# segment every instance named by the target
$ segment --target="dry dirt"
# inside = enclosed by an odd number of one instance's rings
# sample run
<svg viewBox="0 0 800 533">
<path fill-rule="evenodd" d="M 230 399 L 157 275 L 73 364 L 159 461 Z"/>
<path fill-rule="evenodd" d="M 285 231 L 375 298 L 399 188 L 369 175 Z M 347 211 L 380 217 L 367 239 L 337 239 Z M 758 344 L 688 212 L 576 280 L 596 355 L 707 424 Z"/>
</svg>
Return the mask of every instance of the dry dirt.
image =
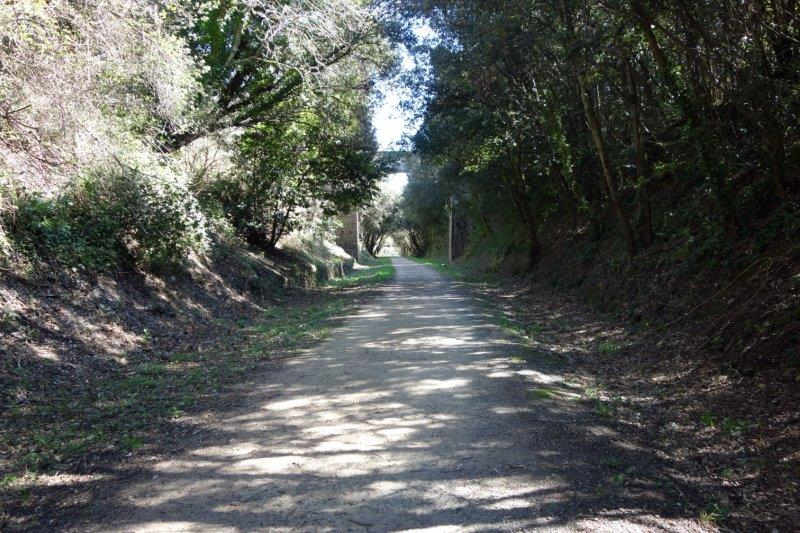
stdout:
<svg viewBox="0 0 800 533">
<path fill-rule="evenodd" d="M 532 351 L 496 326 L 494 319 L 465 293 L 431 269 L 402 259 L 395 259 L 396 279 L 334 331 L 330 339 L 304 355 L 254 377 L 255 385 L 241 406 L 207 421 L 207 430 L 186 443 L 185 453 L 156 462 L 127 480 L 110 482 L 71 531 L 119 532 L 362 531 L 709 531 L 710 527 L 698 522 L 691 492 L 663 477 L 659 459 L 647 448 L 635 444 L 584 396 L 586 386 L 565 374 L 566 358 L 554 352 Z"/>
</svg>

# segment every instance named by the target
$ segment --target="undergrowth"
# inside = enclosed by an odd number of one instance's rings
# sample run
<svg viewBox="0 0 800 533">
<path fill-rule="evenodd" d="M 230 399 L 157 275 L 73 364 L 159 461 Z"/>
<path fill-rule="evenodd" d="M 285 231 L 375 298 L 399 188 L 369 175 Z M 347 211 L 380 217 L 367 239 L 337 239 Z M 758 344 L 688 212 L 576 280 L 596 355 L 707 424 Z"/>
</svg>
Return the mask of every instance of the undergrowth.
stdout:
<svg viewBox="0 0 800 533">
<path fill-rule="evenodd" d="M 244 379 L 260 362 L 273 359 L 301 346 L 321 340 L 327 335 L 329 321 L 344 310 L 346 302 L 339 298 L 296 308 L 268 310 L 253 323 L 239 328 L 236 334 L 239 340 L 226 349 L 220 347 L 183 353 L 159 354 L 119 367 L 101 376 L 93 376 L 87 383 L 55 388 L 46 394 L 28 395 L 21 393 L 35 380 L 24 365 L 8 368 L 19 396 L 29 400 L 9 405 L 4 417 L 0 441 L 2 448 L 11 451 L 11 469 L 15 472 L 41 472 L 69 468 L 83 461 L 91 454 L 132 451 L 145 445 L 149 439 L 148 435 L 162 422 L 176 419 L 201 406 L 226 386 Z"/>
<path fill-rule="evenodd" d="M 5 193 L 11 206 L 0 212 L 0 222 L 13 249 L 34 262 L 47 262 L 70 267 L 83 267 L 90 271 L 109 271 L 128 266 L 157 269 L 180 263 L 188 254 L 189 250 L 204 251 L 206 243 L 205 219 L 190 192 L 173 184 L 142 175 L 134 171 L 109 170 L 94 173 L 74 183 L 56 197 L 48 197 L 38 193 L 18 190 Z"/>
</svg>

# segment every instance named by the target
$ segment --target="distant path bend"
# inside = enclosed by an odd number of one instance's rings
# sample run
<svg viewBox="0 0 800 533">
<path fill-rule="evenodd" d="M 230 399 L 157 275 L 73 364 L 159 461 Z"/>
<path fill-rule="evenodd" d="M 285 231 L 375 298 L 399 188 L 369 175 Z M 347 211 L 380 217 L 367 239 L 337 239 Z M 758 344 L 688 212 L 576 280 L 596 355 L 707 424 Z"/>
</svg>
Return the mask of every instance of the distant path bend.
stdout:
<svg viewBox="0 0 800 533">
<path fill-rule="evenodd" d="M 79 530 L 126 532 L 363 531 L 604 531 L 703 530 L 691 520 L 659 517 L 651 512 L 660 496 L 645 493 L 611 499 L 597 490 L 608 485 L 607 473 L 598 466 L 610 453 L 616 453 L 613 435 L 586 441 L 578 429 L 593 427 L 592 415 L 534 393 L 532 378 L 556 384 L 560 378 L 555 370 L 530 370 L 511 359 L 524 348 L 516 345 L 455 286 L 429 267 L 395 257 L 396 279 L 381 289 L 381 295 L 359 310 L 309 355 L 292 360 L 265 375 L 245 406 L 213 426 L 213 438 L 192 447 L 180 456 L 155 464 L 152 471 L 119 487 L 95 507 L 94 522 L 82 524 Z"/>
</svg>

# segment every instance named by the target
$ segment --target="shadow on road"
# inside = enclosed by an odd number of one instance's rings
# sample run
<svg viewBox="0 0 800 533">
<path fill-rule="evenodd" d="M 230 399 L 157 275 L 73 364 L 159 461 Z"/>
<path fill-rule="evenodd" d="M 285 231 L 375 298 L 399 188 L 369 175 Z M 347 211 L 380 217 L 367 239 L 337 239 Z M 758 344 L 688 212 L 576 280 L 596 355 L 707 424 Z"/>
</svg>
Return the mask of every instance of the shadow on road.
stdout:
<svg viewBox="0 0 800 533">
<path fill-rule="evenodd" d="M 345 531 L 390 531 L 434 528 L 438 531 L 572 530 L 603 531 L 703 530 L 694 520 L 697 514 L 684 504 L 695 496 L 671 474 L 670 467 L 647 450 L 631 444 L 611 417 L 598 413 L 595 402 L 586 399 L 580 387 L 563 379 L 564 354 L 535 352 L 508 337 L 464 294 L 426 267 L 400 261 L 396 281 L 381 289 L 383 294 L 337 328 L 333 338 L 305 355 L 257 376 L 242 407 L 218 415 L 210 430 L 201 432 L 181 456 L 166 460 L 122 483 L 117 478 L 124 474 L 112 472 L 95 484 L 98 498 L 77 530 L 118 531 Z"/>
</svg>

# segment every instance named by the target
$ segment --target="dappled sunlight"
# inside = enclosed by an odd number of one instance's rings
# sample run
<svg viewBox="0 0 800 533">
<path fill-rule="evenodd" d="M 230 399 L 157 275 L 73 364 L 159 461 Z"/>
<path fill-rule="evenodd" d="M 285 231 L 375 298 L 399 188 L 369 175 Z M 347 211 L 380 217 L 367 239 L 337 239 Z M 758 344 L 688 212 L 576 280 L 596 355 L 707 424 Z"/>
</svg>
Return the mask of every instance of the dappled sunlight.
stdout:
<svg viewBox="0 0 800 533">
<path fill-rule="evenodd" d="M 563 376 L 546 373 L 531 369 L 523 369 L 517 371 L 518 374 L 529 378 L 535 382 L 545 384 L 563 383 Z"/>
<path fill-rule="evenodd" d="M 405 345 L 429 347 L 439 347 L 460 346 L 467 345 L 468 341 L 459 338 L 440 336 L 432 336 L 430 337 L 424 337 L 408 339 L 401 342 L 400 345 Z"/>
<path fill-rule="evenodd" d="M 202 531 L 206 530 L 205 526 L 201 522 L 183 521 L 169 521 L 163 520 L 137 524 L 136 533 L 177 533 L 197 531 Z M 230 533 L 240 531 L 235 526 L 219 528 L 215 530 L 221 533 Z"/>
<path fill-rule="evenodd" d="M 37 357 L 51 361 L 58 362 L 61 360 L 60 356 L 56 353 L 54 349 L 48 346 L 42 345 L 30 345 L 31 350 L 33 354 Z"/>
<path fill-rule="evenodd" d="M 474 531 L 526 529 L 573 530 L 609 487 L 587 486 L 587 472 L 604 466 L 587 462 L 571 448 L 583 438 L 597 458 L 642 452 L 623 448 L 623 439 L 578 402 L 561 405 L 559 398 L 577 395 L 555 367 L 522 365 L 511 356 L 527 349 L 466 305 L 465 297 L 456 294 L 431 271 L 403 262 L 395 282 L 382 288 L 384 296 L 367 304 L 332 335 L 331 339 L 299 358 L 286 361 L 275 371 L 260 377 L 265 381 L 250 394 L 248 404 L 215 418 L 209 433 L 194 438 L 182 456 L 156 463 L 135 483 L 113 497 L 124 520 L 115 531 L 358 531 Z M 620 499 L 637 510 L 626 514 L 632 520 L 651 515 L 650 499 L 620 493 Z M 440 300 L 435 290 L 449 296 Z"/>
<path fill-rule="evenodd" d="M 451 390 L 455 388 L 464 387 L 470 384 L 470 380 L 455 378 L 457 379 L 441 380 L 423 380 L 417 384 L 409 387 L 411 394 L 426 394 L 434 391 L 447 390 Z"/>
</svg>

